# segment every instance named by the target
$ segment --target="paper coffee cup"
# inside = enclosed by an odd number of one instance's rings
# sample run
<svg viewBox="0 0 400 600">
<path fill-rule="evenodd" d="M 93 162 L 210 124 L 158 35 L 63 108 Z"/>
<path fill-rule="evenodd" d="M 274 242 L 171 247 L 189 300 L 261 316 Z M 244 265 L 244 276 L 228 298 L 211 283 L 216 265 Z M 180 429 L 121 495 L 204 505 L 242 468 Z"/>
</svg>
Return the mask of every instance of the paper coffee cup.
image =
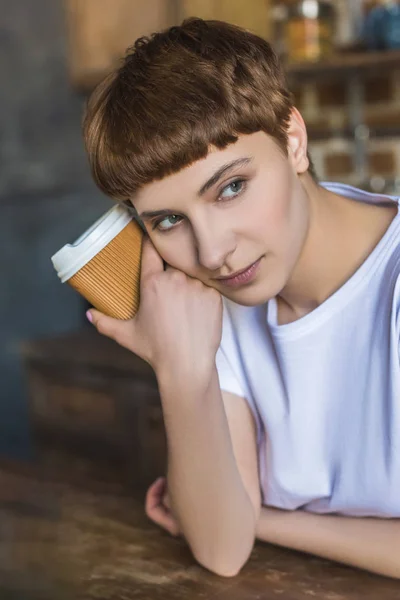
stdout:
<svg viewBox="0 0 400 600">
<path fill-rule="evenodd" d="M 123 207 L 116 205 L 99 219 L 72 244 L 67 244 L 51 257 L 52 262 L 62 282 L 66 282 L 87 299 L 89 303 L 102 312 L 115 318 L 128 319 L 134 316 L 138 309 L 140 297 L 140 271 L 143 231 Z"/>
</svg>

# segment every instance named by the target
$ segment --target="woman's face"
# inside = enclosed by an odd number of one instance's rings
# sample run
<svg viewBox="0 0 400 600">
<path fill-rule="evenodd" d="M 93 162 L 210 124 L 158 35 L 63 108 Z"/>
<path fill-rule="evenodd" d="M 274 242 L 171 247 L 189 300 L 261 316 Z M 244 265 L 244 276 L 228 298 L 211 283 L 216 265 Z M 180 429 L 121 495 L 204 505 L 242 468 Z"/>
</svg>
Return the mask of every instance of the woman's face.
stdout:
<svg viewBox="0 0 400 600">
<path fill-rule="evenodd" d="M 262 131 L 249 135 L 241 135 L 237 142 L 222 150 L 211 150 L 207 156 L 177 173 L 143 187 L 134 201 L 135 207 L 144 223 L 154 245 L 163 259 L 173 267 L 217 290 L 226 297 L 240 304 L 250 306 L 262 304 L 282 290 L 289 279 L 301 252 L 308 230 L 308 205 L 307 196 L 297 174 L 306 170 L 308 162 L 304 156 L 299 160 L 299 153 L 306 154 L 304 143 L 295 136 L 289 136 L 289 157 L 285 156 L 274 140 Z M 247 268 L 257 261 L 259 262 L 251 281 L 233 286 L 220 279 Z M 157 216 L 148 213 L 164 211 Z"/>
</svg>

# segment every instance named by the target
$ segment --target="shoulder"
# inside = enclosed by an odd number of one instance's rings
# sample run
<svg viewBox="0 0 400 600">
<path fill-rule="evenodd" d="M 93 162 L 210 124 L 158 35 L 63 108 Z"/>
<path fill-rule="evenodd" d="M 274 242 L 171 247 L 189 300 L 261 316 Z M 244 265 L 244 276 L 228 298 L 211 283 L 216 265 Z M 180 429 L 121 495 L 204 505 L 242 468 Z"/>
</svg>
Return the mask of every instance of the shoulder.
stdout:
<svg viewBox="0 0 400 600">
<path fill-rule="evenodd" d="M 392 308 L 399 318 L 400 316 L 400 239 L 400 214 L 397 218 L 398 222 L 397 233 L 393 242 L 392 250 L 389 257 L 387 259 L 384 277 L 385 285 L 392 295 Z"/>
<path fill-rule="evenodd" d="M 247 306 L 238 304 L 233 301 L 223 297 L 223 316 L 224 324 L 236 327 L 239 327 L 245 324 L 248 325 L 256 325 L 260 320 L 260 315 L 265 315 L 267 306 L 267 303 L 255 306 Z"/>
<path fill-rule="evenodd" d="M 394 201 L 398 207 L 397 213 L 388 228 L 381 241 L 378 245 L 375 252 L 377 271 L 378 277 L 377 281 L 380 289 L 381 298 L 388 297 L 391 307 L 391 313 L 396 315 L 400 309 L 400 206 L 400 199 L 392 196 L 382 196 L 380 200 Z M 384 302 L 382 305 L 387 311 L 387 307 Z"/>
<path fill-rule="evenodd" d="M 397 330 L 399 335 L 399 341 L 400 339 L 400 246 L 399 249 L 399 254 L 397 263 L 395 271 L 393 274 L 394 286 L 393 293 L 392 310 L 395 320 L 397 326 Z"/>
<path fill-rule="evenodd" d="M 236 349 L 238 346 L 247 347 L 249 343 L 267 332 L 267 303 L 255 306 L 247 306 L 238 304 L 226 298 L 223 298 L 223 313 L 221 346 L 227 348 L 234 346 Z"/>
<path fill-rule="evenodd" d="M 237 351 L 237 331 L 240 327 L 241 320 L 240 315 L 239 305 L 223 297 L 222 333 L 222 334 L 219 352 L 225 354 L 225 356 L 230 356 Z"/>
<path fill-rule="evenodd" d="M 227 298 L 223 297 L 222 337 L 222 345 L 231 339 L 234 329 L 240 325 L 241 319 L 241 315 L 240 306 Z"/>
<path fill-rule="evenodd" d="M 400 359 L 400 227 L 399 229 L 399 237 L 397 245 L 391 257 L 391 259 L 387 266 L 385 284 L 391 295 L 390 299 L 391 309 L 391 332 L 398 344 L 399 356 Z"/>
</svg>

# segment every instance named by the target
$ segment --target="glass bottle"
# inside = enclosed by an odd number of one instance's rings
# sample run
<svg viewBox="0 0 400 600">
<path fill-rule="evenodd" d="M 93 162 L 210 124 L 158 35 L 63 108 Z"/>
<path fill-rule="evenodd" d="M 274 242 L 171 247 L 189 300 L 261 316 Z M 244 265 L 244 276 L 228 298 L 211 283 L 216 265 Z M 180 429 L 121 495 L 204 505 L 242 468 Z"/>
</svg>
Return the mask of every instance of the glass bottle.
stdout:
<svg viewBox="0 0 400 600">
<path fill-rule="evenodd" d="M 289 61 L 316 61 L 328 56 L 333 52 L 334 44 L 335 9 L 330 1 L 326 0 L 295 0 L 288 3 L 288 19 L 285 34 L 286 47 Z"/>
</svg>

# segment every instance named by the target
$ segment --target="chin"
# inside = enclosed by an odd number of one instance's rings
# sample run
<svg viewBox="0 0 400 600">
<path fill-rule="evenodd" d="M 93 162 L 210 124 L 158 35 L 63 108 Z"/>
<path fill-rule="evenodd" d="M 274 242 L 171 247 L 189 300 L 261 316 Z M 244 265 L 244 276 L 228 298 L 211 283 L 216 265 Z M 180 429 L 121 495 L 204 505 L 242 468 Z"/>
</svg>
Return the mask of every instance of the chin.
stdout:
<svg viewBox="0 0 400 600">
<path fill-rule="evenodd" d="M 260 285 L 253 288 L 249 287 L 247 288 L 243 287 L 236 290 L 232 290 L 231 292 L 223 293 L 223 296 L 232 301 L 240 305 L 245 306 L 251 307 L 258 306 L 262 305 L 269 301 L 272 297 L 276 296 L 278 292 L 273 291 L 269 290 L 263 290 Z"/>
</svg>

